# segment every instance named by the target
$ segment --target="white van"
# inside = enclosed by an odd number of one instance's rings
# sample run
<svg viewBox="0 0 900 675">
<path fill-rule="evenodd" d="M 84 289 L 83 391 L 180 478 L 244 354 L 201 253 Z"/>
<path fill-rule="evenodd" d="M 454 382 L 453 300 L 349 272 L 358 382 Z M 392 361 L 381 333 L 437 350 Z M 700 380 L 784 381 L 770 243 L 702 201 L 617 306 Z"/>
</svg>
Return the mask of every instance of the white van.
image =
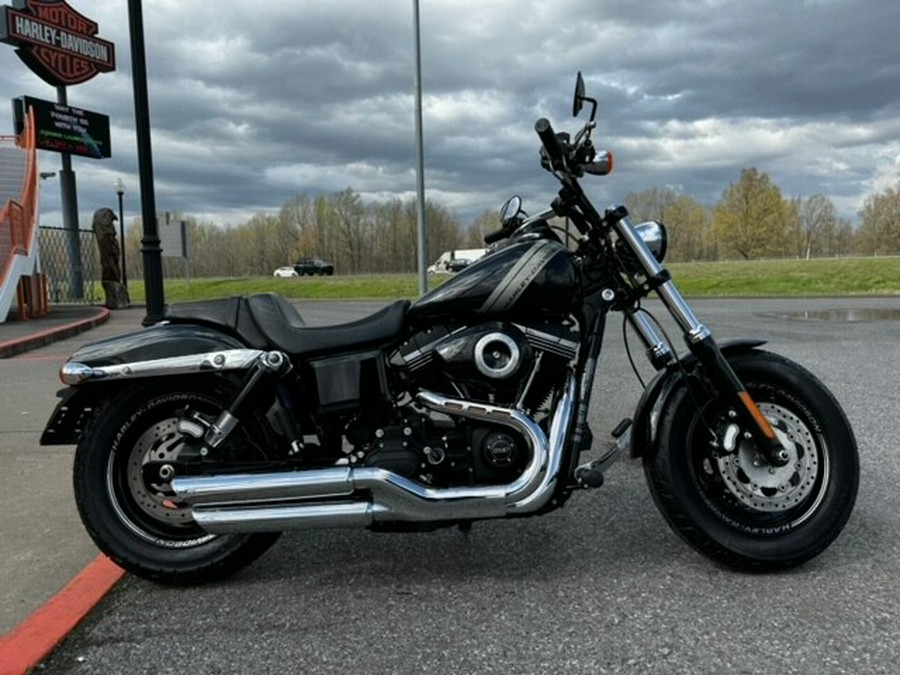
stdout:
<svg viewBox="0 0 900 675">
<path fill-rule="evenodd" d="M 430 273 L 448 273 L 458 271 L 467 265 L 481 258 L 485 253 L 487 249 L 483 248 L 476 249 L 459 249 L 445 252 L 426 270 Z"/>
</svg>

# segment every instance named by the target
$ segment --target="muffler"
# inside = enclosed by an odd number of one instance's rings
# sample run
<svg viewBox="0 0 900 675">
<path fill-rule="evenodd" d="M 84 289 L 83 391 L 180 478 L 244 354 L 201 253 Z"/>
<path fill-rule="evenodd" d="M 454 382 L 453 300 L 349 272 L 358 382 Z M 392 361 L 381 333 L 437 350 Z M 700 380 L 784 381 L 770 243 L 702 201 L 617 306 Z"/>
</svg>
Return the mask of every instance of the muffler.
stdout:
<svg viewBox="0 0 900 675">
<path fill-rule="evenodd" d="M 549 440 L 540 427 L 523 411 L 448 398 L 429 392 L 419 393 L 418 402 L 438 412 L 510 426 L 523 435 L 531 449 L 531 459 L 522 474 L 513 482 L 503 485 L 454 488 L 432 488 L 395 473 L 375 467 L 336 467 L 305 471 L 176 478 L 171 483 L 178 498 L 191 506 L 196 523 L 212 533 L 278 531 L 291 528 L 352 527 L 390 521 L 418 522 L 499 518 L 511 514 L 537 511 L 550 498 L 558 478 L 565 436 L 571 419 L 575 388 L 574 379 L 571 375 L 552 420 Z"/>
</svg>

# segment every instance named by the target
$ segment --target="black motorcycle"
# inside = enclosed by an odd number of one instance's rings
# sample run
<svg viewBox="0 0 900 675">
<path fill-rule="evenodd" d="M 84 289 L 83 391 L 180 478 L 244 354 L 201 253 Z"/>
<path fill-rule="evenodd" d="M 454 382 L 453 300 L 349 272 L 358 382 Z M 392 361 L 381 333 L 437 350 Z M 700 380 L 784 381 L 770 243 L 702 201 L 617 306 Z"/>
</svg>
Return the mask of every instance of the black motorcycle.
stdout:
<svg viewBox="0 0 900 675">
<path fill-rule="evenodd" d="M 485 238 L 495 249 L 413 303 L 399 300 L 363 320 L 327 327 L 307 327 L 295 307 L 274 293 L 172 305 L 161 324 L 84 346 L 60 370 L 67 387 L 42 436 L 41 444 L 75 444 L 74 489 L 82 520 L 100 549 L 126 570 L 166 583 L 196 583 L 223 576 L 252 563 L 288 528 L 364 527 L 378 531 L 417 531 L 449 526 L 469 527 L 476 520 L 542 515 L 563 505 L 573 493 L 601 486 L 606 469 L 626 451 L 641 459 L 654 501 L 674 530 L 699 551 L 725 565 L 748 570 L 776 570 L 798 565 L 820 553 L 837 537 L 851 513 L 858 487 L 858 455 L 853 432 L 838 402 L 817 378 L 794 362 L 761 349 L 762 340 L 716 342 L 679 293 L 662 263 L 666 246 L 666 228 L 656 221 L 633 225 L 623 206 L 597 211 L 578 184 L 584 174 L 603 175 L 612 169 L 612 156 L 591 144 L 598 102 L 586 95 L 578 74 L 573 114 L 590 104 L 590 119 L 573 138 L 538 119 L 542 164 L 562 186 L 549 211 L 527 217 L 515 197 L 501 211 L 502 228 Z M 607 314 L 621 311 L 657 371 L 632 415 L 613 430 L 613 441 L 590 462 L 580 457 L 594 445 L 587 414 Z M 662 327 L 640 302 L 655 292 L 683 333 L 688 353 L 679 356 Z"/>
</svg>

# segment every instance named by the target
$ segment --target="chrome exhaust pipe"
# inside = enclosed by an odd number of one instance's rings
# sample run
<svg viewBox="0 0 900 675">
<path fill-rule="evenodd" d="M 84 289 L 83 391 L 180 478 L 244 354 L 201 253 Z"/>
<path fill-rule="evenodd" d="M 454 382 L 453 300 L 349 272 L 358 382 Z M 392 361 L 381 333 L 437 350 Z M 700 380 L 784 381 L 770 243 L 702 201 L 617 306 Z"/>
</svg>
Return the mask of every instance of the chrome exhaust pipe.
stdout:
<svg viewBox="0 0 900 675">
<path fill-rule="evenodd" d="M 523 435 L 531 447 L 531 459 L 522 474 L 510 484 L 456 488 L 432 488 L 395 473 L 375 467 L 337 467 L 317 470 L 275 473 L 176 478 L 171 483 L 176 496 L 191 506 L 197 524 L 213 533 L 267 531 L 296 528 L 369 526 L 376 522 L 391 521 L 419 522 L 445 520 L 489 519 L 536 511 L 549 500 L 559 476 L 563 446 L 574 404 L 575 380 L 571 375 L 551 423 L 549 440 L 540 427 L 522 411 L 448 398 L 429 392 L 420 393 L 417 400 L 431 409 L 445 414 L 483 420 L 511 427 Z"/>
</svg>

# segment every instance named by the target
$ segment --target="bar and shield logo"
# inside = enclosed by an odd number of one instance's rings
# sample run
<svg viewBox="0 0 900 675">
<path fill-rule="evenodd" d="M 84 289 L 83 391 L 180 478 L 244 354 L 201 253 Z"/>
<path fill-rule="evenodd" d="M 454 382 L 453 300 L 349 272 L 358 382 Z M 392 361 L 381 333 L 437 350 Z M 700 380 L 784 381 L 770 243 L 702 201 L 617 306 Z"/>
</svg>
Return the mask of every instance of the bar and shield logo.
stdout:
<svg viewBox="0 0 900 675">
<path fill-rule="evenodd" d="M 3 7 L 3 15 L 0 21 L 0 41 L 16 46 L 18 55 L 37 75 L 53 86 L 65 86 L 78 84 L 87 81 L 99 73 L 115 70 L 115 48 L 113 44 L 97 37 L 98 25 L 72 8 L 63 0 L 16 0 L 13 5 Z"/>
</svg>

